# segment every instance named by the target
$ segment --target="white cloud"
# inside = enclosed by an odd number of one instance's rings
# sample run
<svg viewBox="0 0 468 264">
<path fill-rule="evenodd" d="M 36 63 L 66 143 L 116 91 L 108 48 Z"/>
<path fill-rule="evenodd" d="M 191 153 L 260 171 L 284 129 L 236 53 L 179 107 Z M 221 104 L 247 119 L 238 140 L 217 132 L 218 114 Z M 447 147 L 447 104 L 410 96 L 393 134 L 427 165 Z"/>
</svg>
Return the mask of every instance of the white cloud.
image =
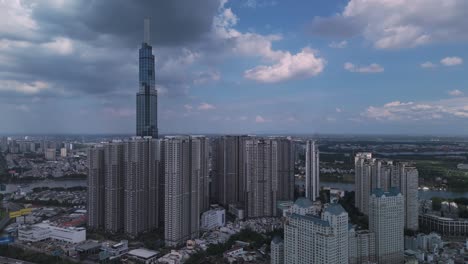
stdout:
<svg viewBox="0 0 468 264">
<path fill-rule="evenodd" d="M 284 53 L 284 56 L 275 64 L 268 66 L 262 65 L 246 71 L 243 73 L 245 78 L 265 83 L 274 83 L 299 78 L 303 78 L 315 76 L 321 73 L 325 66 L 325 60 L 321 58 L 318 58 L 310 48 L 305 48 L 300 52 L 294 55 L 293 55 L 288 52 Z"/>
<path fill-rule="evenodd" d="M 188 104 L 185 104 L 184 107 L 186 111 L 191 111 L 193 108 L 194 107 Z"/>
<path fill-rule="evenodd" d="M 337 42 L 331 42 L 329 45 L 329 47 L 334 48 L 342 49 L 346 47 L 347 47 L 348 42 L 344 40 L 345 41 Z"/>
<path fill-rule="evenodd" d="M 18 105 L 14 108 L 17 110 L 24 112 L 30 112 L 30 108 L 26 105 L 23 104 L 19 105 Z"/>
<path fill-rule="evenodd" d="M 210 104 L 203 102 L 205 103 L 201 103 L 198 107 L 198 110 L 212 110 L 217 108 L 214 105 Z"/>
<path fill-rule="evenodd" d="M 13 36 L 24 39 L 32 37 L 35 35 L 35 31 L 38 29 L 38 25 L 36 21 L 32 18 L 32 13 L 33 11 L 30 5 L 26 5 L 24 1 L 16 0 L 0 0 L 0 32 L 2 36 Z"/>
<path fill-rule="evenodd" d="M 445 57 L 447 58 L 443 58 L 440 62 L 445 66 L 454 66 L 463 64 L 463 59 L 462 59 L 458 57 Z"/>
<path fill-rule="evenodd" d="M 15 92 L 25 94 L 36 94 L 40 92 L 50 88 L 50 86 L 48 83 L 41 81 L 37 81 L 30 83 L 25 83 L 12 80 L 0 80 L 0 91 L 11 92 Z"/>
<path fill-rule="evenodd" d="M 437 65 L 429 61 L 422 63 L 419 65 L 423 68 L 433 68 L 437 67 Z"/>
<path fill-rule="evenodd" d="M 238 118 L 240 119 L 238 120 L 245 121 L 249 118 L 246 116 L 242 116 Z"/>
<path fill-rule="evenodd" d="M 376 64 L 374 63 L 367 66 L 357 66 L 352 63 L 348 62 L 344 64 L 344 69 L 348 70 L 347 71 L 359 73 L 380 73 L 384 71 L 384 68 L 378 64 Z"/>
<path fill-rule="evenodd" d="M 439 100 L 435 101 L 419 102 L 401 102 L 399 101 L 391 102 L 379 107 L 371 106 L 367 108 L 365 112 L 361 113 L 361 116 L 366 118 L 384 121 L 386 120 L 391 121 L 413 121 L 454 118 L 468 118 L 468 97 L 458 97 L 456 98 Z"/>
<path fill-rule="evenodd" d="M 196 74 L 197 76 L 194 81 L 194 84 L 198 85 L 203 84 L 207 84 L 207 83 L 219 81 L 221 79 L 221 75 L 219 71 L 215 70 L 211 70 L 213 71 L 200 72 Z"/>
<path fill-rule="evenodd" d="M 258 0 L 246 0 L 243 4 L 242 6 L 244 7 L 251 8 L 265 7 L 269 6 L 273 6 L 277 5 L 277 3 L 276 1 Z"/>
<path fill-rule="evenodd" d="M 395 101 L 387 103 L 383 106 L 387 108 L 392 107 L 404 106 L 408 105 L 412 105 L 414 103 L 412 102 L 408 102 L 406 103 L 398 101 Z"/>
<path fill-rule="evenodd" d="M 155 87 L 159 96 L 163 95 L 167 95 L 168 91 L 169 90 L 165 87 L 161 85 L 156 85 L 156 87 Z"/>
<path fill-rule="evenodd" d="M 334 110 L 338 113 L 341 113 L 342 111 L 342 109 L 341 108 L 337 108 Z"/>
<path fill-rule="evenodd" d="M 312 24 L 312 31 L 321 34 L 332 32 L 337 36 L 348 36 L 361 35 L 373 44 L 375 48 L 382 49 L 409 48 L 439 42 L 452 42 L 456 40 L 467 40 L 466 27 L 468 23 L 468 0 L 449 0 L 445 1 L 435 0 L 350 0 L 342 12 L 331 17 L 325 18 L 315 18 Z"/>
<path fill-rule="evenodd" d="M 136 116 L 135 109 L 125 108 L 107 107 L 103 109 L 103 112 L 107 115 L 118 118 L 126 118 Z"/>
<path fill-rule="evenodd" d="M 457 89 L 453 90 L 452 90 L 448 92 L 449 95 L 454 96 L 461 96 L 465 94 L 461 91 Z"/>
<path fill-rule="evenodd" d="M 323 58 L 319 58 L 313 50 L 307 47 L 303 48 L 298 54 L 292 54 L 289 51 L 277 50 L 272 49 L 272 42 L 281 40 L 283 36 L 277 35 L 262 35 L 254 33 L 241 33 L 233 28 L 236 24 L 238 19 L 229 8 L 225 8 L 215 19 L 213 25 L 216 38 L 232 44 L 231 53 L 239 55 L 253 57 L 259 57 L 273 64 L 269 65 L 261 65 L 245 71 L 244 78 L 266 83 L 272 83 L 284 81 L 297 78 L 305 78 L 315 76 L 323 71 L 326 62 Z"/>
<path fill-rule="evenodd" d="M 269 121 L 263 117 L 259 115 L 258 114 L 255 118 L 255 122 L 258 123 L 265 123 Z"/>
<path fill-rule="evenodd" d="M 180 53 L 181 53 L 179 56 L 175 57 L 171 57 L 166 61 L 164 63 L 159 69 L 160 71 L 167 72 L 179 71 L 182 67 L 190 66 L 191 65 L 201 57 L 201 55 L 199 52 L 193 51 L 187 48 L 183 48 Z"/>
<path fill-rule="evenodd" d="M 68 55 L 72 53 L 73 53 L 74 49 L 72 40 L 67 38 L 59 37 L 55 39 L 51 42 L 45 43 L 41 45 L 41 46 L 50 51 L 62 55 Z"/>
</svg>

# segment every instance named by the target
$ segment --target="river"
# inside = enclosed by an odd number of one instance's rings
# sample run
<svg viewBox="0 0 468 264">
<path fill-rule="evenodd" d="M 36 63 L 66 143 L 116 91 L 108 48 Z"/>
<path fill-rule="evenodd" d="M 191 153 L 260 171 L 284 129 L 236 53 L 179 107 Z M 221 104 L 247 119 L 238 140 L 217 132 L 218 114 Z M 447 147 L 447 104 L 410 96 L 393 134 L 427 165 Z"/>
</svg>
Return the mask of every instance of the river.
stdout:
<svg viewBox="0 0 468 264">
<path fill-rule="evenodd" d="M 82 186 L 83 187 L 87 186 L 87 180 L 45 180 L 43 181 L 36 181 L 28 183 L 6 184 L 6 190 L 1 192 L 0 193 L 10 193 L 16 191 L 20 187 L 24 191 L 28 192 L 37 187 L 47 187 L 52 188 L 57 187 L 61 187 L 65 188 Z M 444 191 L 429 190 L 425 191 L 423 190 L 419 190 L 419 199 L 429 199 L 433 197 L 440 197 L 449 199 L 454 198 L 463 197 L 468 198 L 468 192 Z M 331 187 L 341 189 L 348 191 L 354 191 L 354 183 L 322 182 L 319 184 L 323 187 Z M 296 181 L 296 185 L 301 185 L 301 181 Z"/>
<path fill-rule="evenodd" d="M 86 187 L 87 185 L 87 180 L 44 180 L 40 181 L 35 181 L 27 183 L 17 183 L 7 184 L 5 185 L 6 187 L 5 191 L 0 191 L 0 193 L 9 193 L 14 192 L 18 190 L 18 188 L 25 192 L 30 192 L 33 188 L 40 187 L 47 187 L 51 188 L 58 187 L 68 188 L 73 187 Z"/>
<path fill-rule="evenodd" d="M 445 191 L 427 190 L 428 191 L 423 190 L 419 190 L 419 199 L 421 199 L 425 200 L 430 199 L 433 197 L 439 197 L 449 199 L 458 198 L 463 197 L 468 198 L 468 192 Z M 345 190 L 346 191 L 354 191 L 354 184 L 350 183 L 346 183 L 326 182 L 321 182 L 320 184 L 323 188 L 323 186 L 336 188 Z"/>
</svg>

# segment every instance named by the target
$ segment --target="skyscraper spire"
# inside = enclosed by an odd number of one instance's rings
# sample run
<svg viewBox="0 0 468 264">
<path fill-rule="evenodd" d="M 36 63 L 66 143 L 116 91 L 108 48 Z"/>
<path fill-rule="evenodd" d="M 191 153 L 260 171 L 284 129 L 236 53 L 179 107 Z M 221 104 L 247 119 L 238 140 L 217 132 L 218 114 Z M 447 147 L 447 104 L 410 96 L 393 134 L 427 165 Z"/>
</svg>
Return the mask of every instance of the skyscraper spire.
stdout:
<svg viewBox="0 0 468 264">
<path fill-rule="evenodd" d="M 144 43 L 148 44 L 149 46 L 150 42 L 150 20 L 151 19 L 148 18 L 144 19 Z"/>
<path fill-rule="evenodd" d="M 137 135 L 142 137 L 149 136 L 156 138 L 158 137 L 157 116 L 157 92 L 155 88 L 155 68 L 154 56 L 152 53 L 152 48 L 149 43 L 150 35 L 149 25 L 150 23 L 149 19 L 144 19 L 144 41 L 139 51 L 139 91 L 137 94 Z"/>
</svg>

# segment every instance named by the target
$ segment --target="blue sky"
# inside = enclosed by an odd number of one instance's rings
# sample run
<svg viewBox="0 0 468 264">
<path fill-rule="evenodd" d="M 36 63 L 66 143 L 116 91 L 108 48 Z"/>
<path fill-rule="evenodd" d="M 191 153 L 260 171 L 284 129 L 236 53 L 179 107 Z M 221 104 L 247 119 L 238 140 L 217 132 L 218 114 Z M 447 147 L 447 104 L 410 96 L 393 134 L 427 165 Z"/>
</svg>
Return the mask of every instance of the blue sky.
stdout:
<svg viewBox="0 0 468 264">
<path fill-rule="evenodd" d="M 466 69 L 468 30 L 468 3 L 464 0 L 368 0 L 330 1 L 208 0 L 201 3 L 188 3 L 184 1 L 101 1 L 87 5 L 85 1 L 1 1 L 0 25 L 0 133 L 133 133 L 135 125 L 135 94 L 137 90 L 137 50 L 141 41 L 143 17 L 151 17 L 153 46 L 156 59 L 156 78 L 159 95 L 159 128 L 162 133 L 310 133 L 465 134 L 468 129 L 468 106 Z"/>
</svg>

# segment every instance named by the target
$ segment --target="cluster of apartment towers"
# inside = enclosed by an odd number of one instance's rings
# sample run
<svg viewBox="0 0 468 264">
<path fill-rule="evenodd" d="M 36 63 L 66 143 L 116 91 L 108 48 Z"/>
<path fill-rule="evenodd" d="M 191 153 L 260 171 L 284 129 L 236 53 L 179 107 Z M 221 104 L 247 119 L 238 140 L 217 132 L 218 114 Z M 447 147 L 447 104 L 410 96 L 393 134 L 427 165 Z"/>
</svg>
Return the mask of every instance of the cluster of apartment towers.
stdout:
<svg viewBox="0 0 468 264">
<path fill-rule="evenodd" d="M 271 254 L 272 264 L 295 263 L 357 263 L 399 264 L 404 262 L 404 229 L 418 230 L 418 172 L 416 168 L 407 163 L 373 158 L 371 153 L 358 153 L 355 157 L 355 205 L 368 219 L 368 230 L 359 229 L 349 223 L 348 214 L 340 204 L 325 204 L 323 208 L 315 206 L 310 200 L 299 198 L 286 214 L 284 228 L 284 240 L 277 238 L 273 239 L 271 246 Z"/>
<path fill-rule="evenodd" d="M 139 51 L 139 90 L 137 94 L 136 119 L 136 137 L 129 140 L 108 142 L 92 146 L 88 151 L 88 226 L 92 229 L 98 229 L 113 233 L 126 233 L 132 237 L 164 226 L 164 239 L 167 246 L 182 245 L 186 240 L 198 237 L 200 215 L 209 209 L 210 202 L 218 203 L 227 207 L 232 205 L 244 208 L 247 217 L 276 216 L 276 201 L 281 200 L 292 200 L 294 196 L 294 142 L 285 138 L 265 138 L 249 136 L 227 136 L 218 138 L 211 142 L 204 136 L 181 136 L 158 138 L 157 115 L 157 92 L 155 88 L 154 57 L 149 40 L 149 20 L 144 21 L 144 41 Z M 309 177 L 307 195 L 314 199 L 318 194 L 318 152 L 315 161 L 316 168 L 309 164 Z"/>
<path fill-rule="evenodd" d="M 145 37 L 139 52 L 139 78 L 140 88 L 137 94 L 137 137 L 124 141 L 114 141 L 100 144 L 88 149 L 88 228 L 134 236 L 163 227 L 165 244 L 169 246 L 182 245 L 186 240 L 199 237 L 200 215 L 209 209 L 210 202 L 245 209 L 246 218 L 277 216 L 277 201 L 294 200 L 294 169 L 297 144 L 288 138 L 270 138 L 250 136 L 224 136 L 210 140 L 203 136 L 181 136 L 158 138 L 157 117 L 157 97 L 154 74 L 154 57 L 149 40 L 149 21 L 145 20 Z M 376 261 L 380 263 L 400 263 L 403 257 L 403 228 L 418 230 L 417 190 L 418 184 L 418 171 L 407 164 L 375 159 L 370 153 L 358 153 L 355 158 L 355 197 L 356 207 L 369 218 L 369 230 L 354 231 L 349 225 L 347 212 L 338 204 L 326 204 L 320 218 L 308 211 L 319 194 L 319 151 L 314 141 L 306 141 L 306 179 L 305 188 L 306 198 L 299 199 L 293 207 L 300 208 L 287 214 L 285 225 L 284 242 L 272 243 L 272 263 L 347 263 L 362 263 L 366 261 Z"/>
<path fill-rule="evenodd" d="M 125 141 L 117 141 L 95 146 L 88 150 L 88 164 L 89 168 L 88 183 L 88 226 L 93 229 L 100 229 L 114 233 L 122 232 L 132 236 L 164 226 L 164 238 L 166 245 L 173 246 L 183 244 L 186 240 L 198 237 L 200 215 L 209 209 L 210 201 L 229 207 L 244 208 L 247 217 L 277 216 L 277 201 L 294 199 L 294 170 L 295 142 L 285 138 L 263 138 L 251 136 L 225 136 L 214 139 L 211 143 L 204 136 L 177 136 L 158 139 L 140 137 Z M 312 200 L 318 196 L 318 152 L 314 142 L 310 141 L 306 145 L 313 151 L 306 154 L 311 162 L 307 162 L 307 192 Z"/>
</svg>

